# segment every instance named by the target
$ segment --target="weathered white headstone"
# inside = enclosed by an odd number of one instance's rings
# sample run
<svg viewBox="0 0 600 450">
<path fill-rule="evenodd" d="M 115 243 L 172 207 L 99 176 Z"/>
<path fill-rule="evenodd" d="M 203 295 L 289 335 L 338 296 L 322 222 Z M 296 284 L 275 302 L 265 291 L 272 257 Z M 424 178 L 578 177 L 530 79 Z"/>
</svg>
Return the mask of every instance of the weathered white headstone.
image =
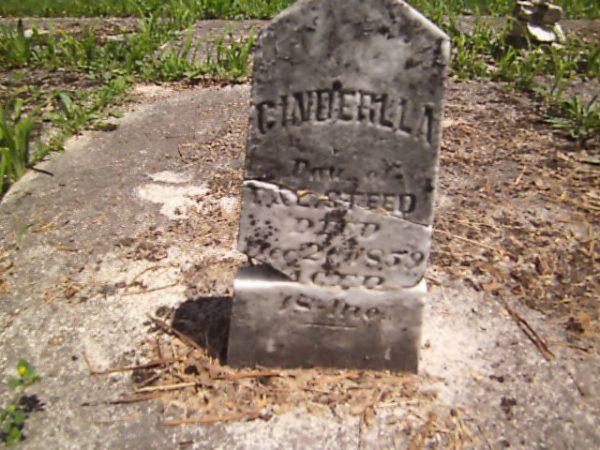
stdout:
<svg viewBox="0 0 600 450">
<path fill-rule="evenodd" d="M 254 260 L 281 273 L 287 278 L 272 281 L 265 271 L 242 270 L 236 281 L 228 362 L 235 364 L 302 365 L 328 365 L 416 370 L 422 302 L 426 288 L 423 279 L 430 250 L 434 195 L 437 173 L 444 75 L 449 55 L 449 39 L 419 13 L 400 0 L 302 0 L 283 12 L 262 31 L 256 51 L 249 135 L 238 248 Z"/>
</svg>

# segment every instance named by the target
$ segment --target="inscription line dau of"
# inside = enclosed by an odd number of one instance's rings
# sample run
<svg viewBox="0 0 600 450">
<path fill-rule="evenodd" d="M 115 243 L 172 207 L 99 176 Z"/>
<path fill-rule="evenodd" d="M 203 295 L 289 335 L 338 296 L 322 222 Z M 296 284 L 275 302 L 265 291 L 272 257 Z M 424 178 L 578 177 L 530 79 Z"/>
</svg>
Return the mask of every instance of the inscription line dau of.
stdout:
<svg viewBox="0 0 600 450">
<path fill-rule="evenodd" d="M 421 105 L 404 98 L 396 98 L 389 95 L 358 90 L 344 89 L 340 82 L 334 82 L 331 89 L 319 89 L 282 95 L 278 100 L 266 100 L 252 106 L 256 113 L 255 115 L 260 133 L 264 135 L 277 127 L 299 126 L 305 123 L 325 123 L 350 122 L 361 123 L 413 137 L 429 145 L 432 145 L 434 125 L 434 107 L 430 104 Z"/>
</svg>

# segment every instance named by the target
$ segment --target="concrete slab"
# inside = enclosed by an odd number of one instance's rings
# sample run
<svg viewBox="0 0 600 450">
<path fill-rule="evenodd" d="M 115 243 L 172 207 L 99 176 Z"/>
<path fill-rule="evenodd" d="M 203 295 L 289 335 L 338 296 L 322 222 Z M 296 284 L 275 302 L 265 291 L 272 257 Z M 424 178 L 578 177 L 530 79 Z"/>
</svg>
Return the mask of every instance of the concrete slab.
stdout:
<svg viewBox="0 0 600 450">
<path fill-rule="evenodd" d="M 425 308 L 420 387 L 430 400 L 382 405 L 366 425 L 342 403 L 322 411 L 301 404 L 268 420 L 166 428 L 157 424 L 171 408 L 158 401 L 123 405 L 108 404 L 134 388 L 130 374 L 91 376 L 86 361 L 96 370 L 144 362 L 144 340 L 155 332 L 146 316 L 203 296 L 226 297 L 232 294 L 234 272 L 245 260 L 235 249 L 243 153 L 249 96 L 248 85 L 220 89 L 198 89 L 156 96 L 127 112 L 114 133 L 89 133 L 70 142 L 66 151 L 39 166 L 53 176 L 31 172 L 15 186 L 0 206 L 0 234 L 6 292 L 0 294 L 0 379 L 11 377 L 18 358 L 24 357 L 37 367 L 42 379 L 28 391 L 37 394 L 46 405 L 45 411 L 35 413 L 26 421 L 24 449 L 126 448 L 216 448 L 239 449 L 312 448 L 406 448 L 423 434 L 430 436 L 430 446 L 442 448 L 455 437 L 471 448 L 595 448 L 600 439 L 599 359 L 597 353 L 553 345 L 556 359 L 547 362 L 498 302 L 489 301 L 483 293 L 450 281 L 433 267 L 429 275 L 434 282 Z M 539 313 L 516 304 L 513 309 L 549 342 L 567 342 L 561 328 Z M 427 425 L 434 415 L 451 430 L 462 430 L 458 437 Z M 452 198 L 444 197 L 438 214 L 455 207 Z M 0 387 L 0 399 L 5 400 L 9 394 L 5 386 Z"/>
</svg>

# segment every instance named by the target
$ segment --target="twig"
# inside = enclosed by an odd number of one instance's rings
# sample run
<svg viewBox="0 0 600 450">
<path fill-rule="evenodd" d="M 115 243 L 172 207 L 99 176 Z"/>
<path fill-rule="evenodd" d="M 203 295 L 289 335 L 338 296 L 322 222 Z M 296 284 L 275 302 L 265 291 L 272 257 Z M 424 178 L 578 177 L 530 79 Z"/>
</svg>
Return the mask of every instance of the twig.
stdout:
<svg viewBox="0 0 600 450">
<path fill-rule="evenodd" d="M 340 374 L 340 375 L 324 379 L 316 380 L 311 384 L 314 386 L 318 386 L 320 385 L 333 383 L 344 380 L 350 378 L 354 378 L 359 376 L 360 374 L 357 372 L 347 372 L 349 373 Z"/>
<path fill-rule="evenodd" d="M 155 393 L 146 394 L 138 396 L 125 397 L 120 399 L 109 401 L 85 402 L 80 405 L 83 407 L 103 405 L 110 404 L 108 405 L 127 404 L 134 403 L 153 399 L 161 397 L 163 394 L 159 392 L 153 392 Z"/>
<path fill-rule="evenodd" d="M 497 252 L 501 254 L 505 254 L 509 256 L 514 257 L 511 253 L 505 250 L 473 240 L 457 235 L 453 234 L 448 231 L 444 230 L 436 229 L 436 233 L 437 232 L 444 234 L 452 238 L 455 238 L 462 241 L 475 245 L 479 246 L 483 248 Z"/>
<path fill-rule="evenodd" d="M 127 397 L 113 401 L 108 403 L 115 405 L 120 404 L 127 404 L 140 402 L 150 400 L 161 397 L 163 393 L 157 392 L 153 392 L 155 393 L 151 393 L 138 396 Z"/>
<path fill-rule="evenodd" d="M 410 443 L 408 448 L 411 450 L 423 450 L 427 441 L 429 435 L 433 427 L 434 422 L 437 418 L 435 412 L 430 412 L 427 422 L 421 427 L 415 436 Z"/>
<path fill-rule="evenodd" d="M 578 392 L 582 397 L 586 397 L 586 393 L 571 371 L 565 368 L 565 370 L 571 379 L 576 388 Z"/>
<path fill-rule="evenodd" d="M 75 253 L 79 252 L 79 250 L 75 248 L 51 241 L 49 241 L 50 246 L 51 246 L 59 250 L 67 252 Z"/>
<path fill-rule="evenodd" d="M 197 350 L 203 351 L 203 348 L 189 336 L 177 330 L 163 321 L 148 314 L 148 318 L 166 333 L 178 337 L 181 342 Z M 222 368 L 217 367 L 210 363 L 210 361 L 203 361 L 202 364 L 209 372 L 210 377 L 213 379 L 222 379 L 230 374 Z"/>
<path fill-rule="evenodd" d="M 139 384 L 140 387 L 144 387 L 149 385 L 164 375 L 168 368 L 158 371 L 152 376 Z"/>
<path fill-rule="evenodd" d="M 51 229 L 58 221 L 61 217 L 63 213 L 59 213 L 53 218 L 51 220 L 44 224 L 39 226 L 33 230 L 34 233 L 38 233 L 45 232 Z"/>
<path fill-rule="evenodd" d="M 307 392 L 310 392 L 323 395 L 331 395 L 332 393 L 333 392 L 329 391 L 320 390 L 308 387 L 304 387 L 303 390 Z M 369 388 L 364 388 L 367 389 Z"/>
<path fill-rule="evenodd" d="M 525 173 L 526 169 L 526 168 L 525 164 L 522 169 L 522 170 L 517 178 L 513 183 L 513 186 L 517 186 L 520 182 Z"/>
<path fill-rule="evenodd" d="M 0 273 L 2 273 L 6 272 L 12 268 L 14 264 L 13 261 L 9 261 L 5 266 L 0 267 Z"/>
<path fill-rule="evenodd" d="M 38 168 L 31 166 L 30 169 L 35 172 L 36 172 L 53 177 L 54 177 L 54 174 L 46 170 Z"/>
<path fill-rule="evenodd" d="M 147 289 L 139 291 L 131 292 L 125 292 L 119 295 L 122 297 L 126 296 L 141 295 L 166 289 L 177 286 L 180 283 L 176 282 L 169 285 L 159 287 L 155 288 Z"/>
<path fill-rule="evenodd" d="M 168 268 L 171 266 L 167 265 L 154 265 L 156 266 L 152 266 L 148 267 L 134 277 L 127 287 L 131 287 L 132 286 L 145 274 L 151 271 L 157 270 L 163 268 Z"/>
<path fill-rule="evenodd" d="M 284 376 L 281 372 L 273 371 L 257 371 L 255 372 L 251 372 L 229 373 L 221 373 L 215 376 L 215 379 L 227 380 L 231 380 L 231 381 L 250 378 L 271 377 L 280 377 Z"/>
<path fill-rule="evenodd" d="M 156 386 L 144 387 L 137 389 L 136 388 L 136 392 L 147 392 L 166 391 L 183 389 L 189 387 L 194 387 L 199 384 L 196 382 L 186 382 L 188 383 L 183 383 L 167 385 L 160 385 Z"/>
<path fill-rule="evenodd" d="M 529 339 L 536 347 L 544 357 L 546 360 L 551 361 L 555 359 L 554 353 L 552 352 L 544 341 L 535 331 L 528 323 L 525 319 L 524 319 L 509 306 L 506 301 L 502 301 L 504 307 L 511 317 L 515 321 L 518 326 Z"/>
<path fill-rule="evenodd" d="M 88 357 L 85 351 L 83 354 L 86 364 L 91 375 L 97 376 L 110 374 L 115 373 L 131 371 L 141 369 L 150 368 L 167 364 L 173 362 L 180 361 L 183 359 L 180 357 L 165 358 L 148 362 L 148 363 L 136 366 L 121 368 L 113 368 L 102 371 L 97 370 L 92 367 Z"/>
<path fill-rule="evenodd" d="M 172 327 L 165 322 L 161 320 L 150 315 L 148 315 L 149 319 L 162 329 L 165 333 L 177 336 L 183 343 L 192 347 L 199 350 L 202 350 L 202 347 L 198 344 L 190 337 Z"/>
<path fill-rule="evenodd" d="M 247 420 L 255 420 L 261 416 L 260 412 L 259 410 L 247 413 L 236 413 L 228 415 L 218 416 L 207 416 L 199 418 L 191 418 L 183 419 L 161 422 L 160 425 L 163 426 L 177 426 L 189 424 L 204 423 L 206 424 L 211 423 L 226 422 L 230 421 Z"/>
<path fill-rule="evenodd" d="M 571 205 L 576 207 L 593 211 L 600 211 L 600 207 L 593 205 L 589 205 L 591 204 L 577 202 L 563 197 L 560 197 L 539 192 L 539 195 L 546 197 L 553 200 Z"/>
<path fill-rule="evenodd" d="M 379 389 L 376 389 L 375 393 L 369 404 L 365 407 L 361 413 L 359 424 L 359 436 L 358 438 L 359 442 L 358 446 L 359 450 L 363 449 L 365 447 L 365 443 L 363 439 L 365 429 L 371 425 L 369 422 L 369 413 L 376 414 L 375 407 L 382 401 L 386 394 L 386 391 L 379 391 Z"/>
<path fill-rule="evenodd" d="M 367 426 L 366 419 L 366 415 L 369 408 L 370 407 L 366 407 L 362 412 L 360 415 L 359 425 L 358 446 L 358 450 L 361 450 L 365 448 L 366 444 L 364 441 L 364 436 L 365 430 Z"/>
<path fill-rule="evenodd" d="M 148 338 L 145 338 L 145 342 L 151 347 L 154 352 L 159 359 L 163 357 L 162 351 L 158 342 L 155 338 L 155 340 Z"/>
</svg>

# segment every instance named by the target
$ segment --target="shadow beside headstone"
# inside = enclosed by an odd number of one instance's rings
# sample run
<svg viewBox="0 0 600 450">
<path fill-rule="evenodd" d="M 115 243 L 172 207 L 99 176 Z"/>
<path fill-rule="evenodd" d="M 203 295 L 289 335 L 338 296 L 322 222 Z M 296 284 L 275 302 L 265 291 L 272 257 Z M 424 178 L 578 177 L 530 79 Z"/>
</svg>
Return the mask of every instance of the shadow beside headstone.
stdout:
<svg viewBox="0 0 600 450">
<path fill-rule="evenodd" d="M 186 301 L 177 308 L 175 312 L 172 324 L 173 328 L 191 338 L 199 345 L 206 349 L 210 356 L 217 358 L 224 363 L 227 352 L 227 345 L 230 325 L 232 304 L 232 298 L 228 297 L 201 297 L 194 299 L 190 299 Z"/>
</svg>

